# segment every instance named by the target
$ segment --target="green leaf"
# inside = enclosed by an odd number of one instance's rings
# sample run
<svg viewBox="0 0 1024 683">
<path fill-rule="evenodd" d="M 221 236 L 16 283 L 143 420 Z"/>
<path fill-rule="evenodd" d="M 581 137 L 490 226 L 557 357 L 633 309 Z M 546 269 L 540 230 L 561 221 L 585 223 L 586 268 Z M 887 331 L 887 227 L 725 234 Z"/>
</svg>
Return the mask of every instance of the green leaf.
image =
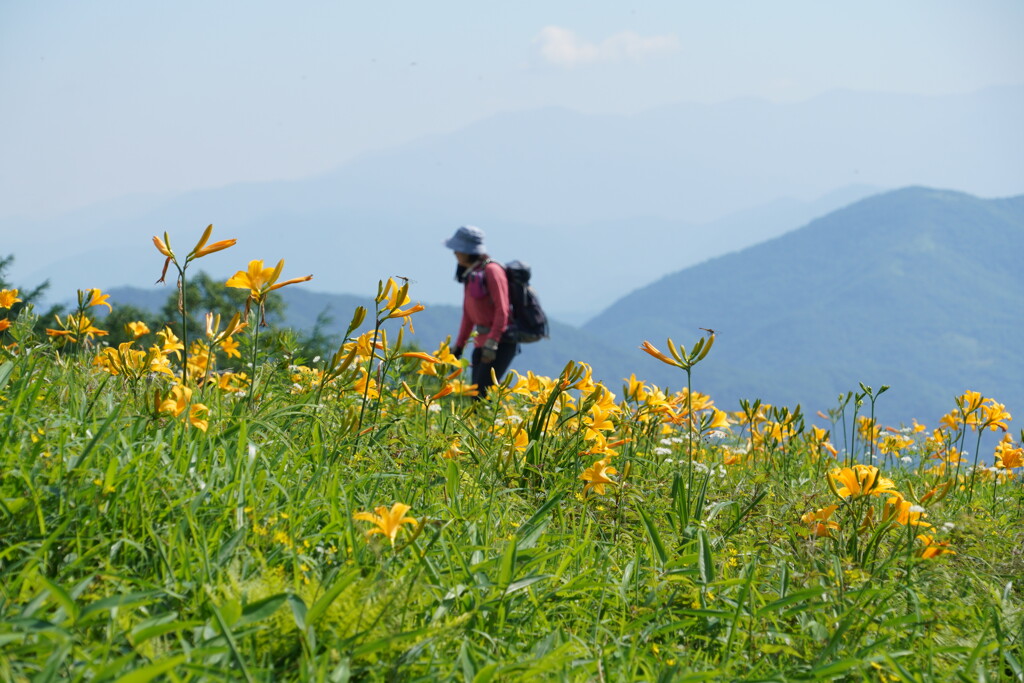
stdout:
<svg viewBox="0 0 1024 683">
<path fill-rule="evenodd" d="M 320 618 L 343 590 L 350 585 L 359 574 L 358 570 L 354 570 L 338 578 L 327 590 L 313 605 L 305 616 L 305 622 L 311 624 L 316 624 Z"/>
<path fill-rule="evenodd" d="M 540 506 L 537 510 L 517 531 L 517 535 L 520 540 L 519 544 L 523 549 L 527 549 L 531 547 L 536 543 L 536 538 L 532 539 L 532 543 L 527 546 L 527 541 L 536 532 L 542 531 L 541 523 L 544 522 L 547 516 L 556 505 L 561 501 L 566 492 L 562 491 L 551 497 Z"/>
<path fill-rule="evenodd" d="M 863 660 L 856 658 L 847 658 L 814 669 L 807 673 L 806 678 L 814 680 L 821 680 L 839 675 L 861 666 Z"/>
<path fill-rule="evenodd" d="M 110 596 L 95 601 L 85 606 L 80 612 L 80 621 L 85 622 L 103 613 L 115 608 L 126 608 L 153 603 L 157 597 L 165 595 L 163 591 L 155 590 Z"/>
<path fill-rule="evenodd" d="M 185 663 L 187 659 L 186 655 L 177 655 L 134 670 L 118 678 L 116 683 L 145 683 Z"/>
<path fill-rule="evenodd" d="M 637 509 L 651 541 L 654 549 L 661 562 L 662 567 L 667 562 L 668 556 L 663 543 L 657 529 L 647 512 L 642 507 L 638 507 Z"/>
<path fill-rule="evenodd" d="M 308 610 L 302 598 L 292 593 L 288 593 L 286 598 L 291 609 L 296 625 L 300 631 L 306 632 L 307 627 L 307 616 Z"/>
<path fill-rule="evenodd" d="M 12 361 L 8 361 L 0 365 L 0 390 L 4 389 L 8 383 L 14 369 L 14 364 Z"/>
<path fill-rule="evenodd" d="M 700 580 L 705 586 L 713 582 L 715 577 L 715 571 L 712 553 L 712 545 L 705 529 L 702 528 L 698 530 L 697 538 L 698 542 L 698 567 Z"/>
<path fill-rule="evenodd" d="M 784 597 L 767 604 L 757 610 L 756 615 L 759 618 L 767 614 L 781 610 L 784 608 L 794 604 L 812 599 L 826 592 L 825 588 L 819 586 L 794 592 Z"/>
<path fill-rule="evenodd" d="M 505 551 L 503 554 L 498 576 L 498 586 L 506 586 L 510 584 L 514 575 L 516 560 L 517 549 L 515 537 L 514 537 L 506 543 Z"/>
<path fill-rule="evenodd" d="M 149 640 L 173 632 L 198 627 L 202 622 L 196 620 L 188 621 L 177 621 L 178 612 L 171 613 L 143 622 L 134 628 L 130 634 L 130 641 L 135 648 Z"/>
<path fill-rule="evenodd" d="M 223 569 L 232 558 L 235 549 L 245 537 L 248 530 L 244 528 L 239 529 L 221 545 L 217 552 L 216 559 L 216 564 Z"/>
<path fill-rule="evenodd" d="M 66 591 L 60 586 L 44 576 L 39 577 L 47 588 L 52 598 L 63 608 L 65 613 L 72 623 L 76 622 L 80 611 L 78 606 Z"/>
<path fill-rule="evenodd" d="M 538 576 L 528 577 L 512 583 L 508 586 L 504 592 L 505 596 L 511 595 L 539 582 L 550 578 L 550 575 L 540 575 Z"/>
<path fill-rule="evenodd" d="M 24 507 L 28 503 L 28 499 L 23 497 L 16 498 L 8 498 L 0 499 L 0 509 L 7 515 L 12 516 Z"/>
</svg>

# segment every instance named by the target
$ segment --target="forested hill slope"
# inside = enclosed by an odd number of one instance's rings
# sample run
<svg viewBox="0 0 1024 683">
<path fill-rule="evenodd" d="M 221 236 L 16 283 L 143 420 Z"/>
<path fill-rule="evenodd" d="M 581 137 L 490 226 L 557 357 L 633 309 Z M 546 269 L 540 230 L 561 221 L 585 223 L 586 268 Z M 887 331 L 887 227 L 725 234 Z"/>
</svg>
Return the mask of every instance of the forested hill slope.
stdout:
<svg viewBox="0 0 1024 683">
<path fill-rule="evenodd" d="M 865 199 L 778 238 L 672 274 L 621 299 L 583 327 L 618 349 L 635 348 L 644 338 L 661 345 L 668 336 L 687 344 L 701 335 L 700 326 L 719 331 L 713 352 L 695 371 L 695 388 L 709 393 L 722 405 L 732 410 L 741 396 L 816 410 L 834 406 L 837 396 L 863 382 L 871 386 L 892 385 L 879 404 L 883 417 L 895 421 L 917 418 L 932 422 L 953 407 L 953 397 L 970 387 L 1005 403 L 1010 411 L 1024 411 L 1024 261 L 1024 196 L 1005 199 L 981 199 L 961 193 L 909 187 Z M 682 382 L 681 372 L 646 358 L 635 366 L 636 373 L 678 387 Z"/>
</svg>

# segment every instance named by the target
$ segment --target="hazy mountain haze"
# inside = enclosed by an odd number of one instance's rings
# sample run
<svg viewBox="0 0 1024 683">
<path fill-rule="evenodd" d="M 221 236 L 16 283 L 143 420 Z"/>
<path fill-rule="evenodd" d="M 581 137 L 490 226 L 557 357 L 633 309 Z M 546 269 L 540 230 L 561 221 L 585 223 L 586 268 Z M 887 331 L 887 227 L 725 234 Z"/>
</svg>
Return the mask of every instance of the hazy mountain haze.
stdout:
<svg viewBox="0 0 1024 683">
<path fill-rule="evenodd" d="M 362 157 L 332 172 L 303 181 L 245 184 L 154 199 L 135 197 L 47 221 L 4 220 L 5 249 L 18 257 L 12 275 L 26 283 L 51 278 L 55 298 L 88 286 L 142 285 L 154 278 L 150 237 L 166 230 L 179 242 L 189 240 L 211 221 L 218 236 L 240 239 L 227 264 L 219 254 L 204 266 L 213 272 L 228 275 L 250 259 L 287 260 L 286 273 L 313 274 L 323 292 L 369 292 L 378 278 L 398 274 L 414 279 L 414 293 L 429 301 L 454 303 L 459 299 L 441 243 L 459 224 L 473 223 L 485 228 L 493 256 L 532 263 L 547 307 L 568 320 L 579 321 L 622 295 L 661 275 L 785 232 L 882 187 L 929 182 L 986 195 L 1024 184 L 1024 132 L 1012 121 L 1024 119 L 1024 87 L 992 89 L 964 96 L 917 97 L 845 92 L 792 104 L 749 102 L 665 107 L 631 116 L 593 116 L 556 108 L 504 114 L 457 131 Z"/>
</svg>

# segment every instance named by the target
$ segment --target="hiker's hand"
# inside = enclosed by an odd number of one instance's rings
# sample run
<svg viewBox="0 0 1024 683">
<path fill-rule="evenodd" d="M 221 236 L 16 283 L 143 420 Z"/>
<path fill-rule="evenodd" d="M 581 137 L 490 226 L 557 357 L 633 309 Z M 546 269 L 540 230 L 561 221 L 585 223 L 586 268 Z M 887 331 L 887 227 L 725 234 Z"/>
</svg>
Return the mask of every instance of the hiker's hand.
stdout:
<svg viewBox="0 0 1024 683">
<path fill-rule="evenodd" d="M 463 346 L 457 346 L 453 348 L 452 347 L 451 351 L 453 355 L 456 359 L 461 359 L 463 351 Z"/>
<path fill-rule="evenodd" d="M 497 350 L 498 344 L 494 340 L 490 339 L 485 342 L 485 343 L 481 351 L 481 362 L 484 364 L 492 364 L 496 359 Z"/>
</svg>

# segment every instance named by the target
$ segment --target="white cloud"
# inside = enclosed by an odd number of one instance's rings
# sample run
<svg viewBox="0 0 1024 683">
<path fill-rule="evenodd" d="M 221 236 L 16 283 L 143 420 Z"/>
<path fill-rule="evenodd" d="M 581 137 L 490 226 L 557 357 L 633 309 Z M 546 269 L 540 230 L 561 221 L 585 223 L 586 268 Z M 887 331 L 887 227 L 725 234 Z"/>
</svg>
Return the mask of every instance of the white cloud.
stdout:
<svg viewBox="0 0 1024 683">
<path fill-rule="evenodd" d="M 674 35 L 651 36 L 645 37 L 628 30 L 615 34 L 597 44 L 581 39 L 571 30 L 555 26 L 546 26 L 534 41 L 540 43 L 540 53 L 546 61 L 559 66 L 572 67 L 600 62 L 639 61 L 647 56 L 671 52 L 678 49 L 679 43 Z"/>
</svg>

